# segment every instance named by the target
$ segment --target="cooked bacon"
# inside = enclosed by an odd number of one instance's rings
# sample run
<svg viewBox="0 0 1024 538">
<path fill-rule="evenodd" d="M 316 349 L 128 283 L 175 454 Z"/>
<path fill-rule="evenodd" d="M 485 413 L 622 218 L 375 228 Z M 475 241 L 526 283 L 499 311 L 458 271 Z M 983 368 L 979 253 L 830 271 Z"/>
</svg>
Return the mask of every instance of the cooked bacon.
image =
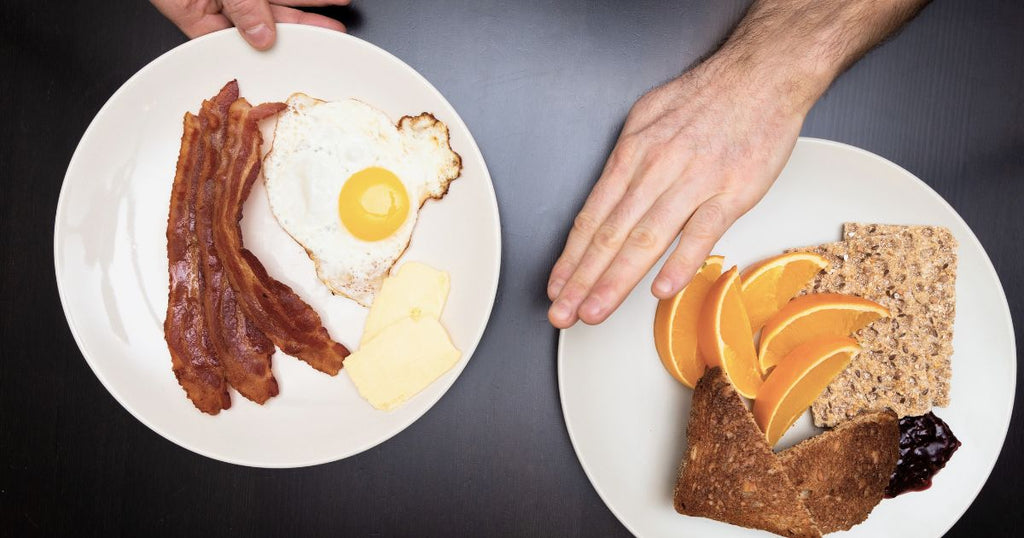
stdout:
<svg viewBox="0 0 1024 538">
<path fill-rule="evenodd" d="M 203 137 L 209 141 L 209 173 L 201 178 L 197 202 L 196 233 L 198 241 L 205 287 L 204 306 L 209 333 L 227 381 L 243 396 L 260 404 L 279 393 L 270 363 L 275 348 L 269 338 L 252 323 L 237 304 L 236 293 L 227 280 L 213 238 L 212 220 L 217 172 L 228 124 L 228 110 L 239 94 L 237 82 L 232 80 L 210 101 L 204 101 L 199 116 Z"/>
<path fill-rule="evenodd" d="M 201 177 L 212 173 L 209 155 L 209 139 L 203 136 L 199 118 L 187 112 L 184 119 L 184 131 L 171 196 L 167 230 L 169 279 L 169 295 L 164 330 L 172 360 L 172 370 L 188 397 L 199 410 L 214 415 L 231 405 L 226 383 L 207 326 L 203 303 L 204 283 L 201 271 L 201 259 L 195 230 L 197 193 Z"/>
<path fill-rule="evenodd" d="M 306 362 L 314 368 L 331 375 L 337 374 L 349 352 L 345 346 L 333 341 L 322 324 L 319 315 L 288 286 L 270 277 L 259 260 L 243 246 L 240 224 L 243 206 L 260 171 L 260 152 L 262 136 L 258 126 L 259 121 L 284 110 L 284 103 L 267 103 L 253 107 L 242 98 L 231 104 L 223 159 L 217 173 L 215 209 L 213 223 L 214 241 L 226 274 L 244 311 L 260 330 L 285 352 Z"/>
</svg>

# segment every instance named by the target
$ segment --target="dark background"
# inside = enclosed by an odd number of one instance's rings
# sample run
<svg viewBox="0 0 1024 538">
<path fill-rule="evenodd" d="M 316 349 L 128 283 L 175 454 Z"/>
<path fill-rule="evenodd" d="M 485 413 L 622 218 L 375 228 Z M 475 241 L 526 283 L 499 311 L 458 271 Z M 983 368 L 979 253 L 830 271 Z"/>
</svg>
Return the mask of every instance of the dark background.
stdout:
<svg viewBox="0 0 1024 538">
<path fill-rule="evenodd" d="M 298 470 L 255 470 L 206 459 L 168 442 L 132 418 L 103 388 L 82 359 L 64 321 L 53 276 L 52 223 L 62 178 L 77 141 L 100 106 L 132 73 L 185 39 L 145 1 L 49 2 L 5 0 L 0 8 L 0 436 L 0 534 L 179 534 L 447 536 L 451 535 L 628 536 L 595 493 L 574 456 L 560 411 L 555 371 L 557 333 L 546 323 L 544 289 L 547 272 L 632 102 L 647 89 L 669 79 L 716 46 L 745 11 L 744 1 L 356 1 L 357 10 L 330 10 L 351 25 L 351 32 L 397 55 L 428 78 L 455 106 L 477 139 L 493 175 L 503 221 L 503 278 L 489 328 L 471 363 L 445 397 L 419 421 L 385 444 L 344 461 Z M 927 182 L 954 206 L 981 239 L 1001 278 L 1018 328 L 1024 318 L 1024 216 L 1024 3 L 1013 1 L 936 1 L 898 35 L 842 76 L 808 116 L 803 134 L 851 143 L 891 159 Z M 1019 493 L 1024 490 L 1024 422 L 1018 406 L 1002 454 L 987 485 L 950 536 L 1012 535 L 1024 526 Z"/>
</svg>

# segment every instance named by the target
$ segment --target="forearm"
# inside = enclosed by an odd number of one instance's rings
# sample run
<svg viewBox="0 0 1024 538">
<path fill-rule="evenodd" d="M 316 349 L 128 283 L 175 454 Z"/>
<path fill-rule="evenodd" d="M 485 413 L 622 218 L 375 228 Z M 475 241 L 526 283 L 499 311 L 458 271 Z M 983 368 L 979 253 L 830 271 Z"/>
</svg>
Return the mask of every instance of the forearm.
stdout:
<svg viewBox="0 0 1024 538">
<path fill-rule="evenodd" d="M 915 16 L 931 0 L 756 0 L 727 41 L 708 62 L 748 78 L 748 83 L 758 84 L 782 96 L 794 112 L 806 113 L 836 77 L 871 49 Z"/>
</svg>

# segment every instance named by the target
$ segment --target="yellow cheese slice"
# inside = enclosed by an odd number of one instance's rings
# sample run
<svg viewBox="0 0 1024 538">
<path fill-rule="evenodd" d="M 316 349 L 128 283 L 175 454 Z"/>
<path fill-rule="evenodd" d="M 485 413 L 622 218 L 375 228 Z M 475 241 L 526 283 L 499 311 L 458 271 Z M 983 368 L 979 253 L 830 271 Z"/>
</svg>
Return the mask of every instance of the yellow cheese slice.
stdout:
<svg viewBox="0 0 1024 538">
<path fill-rule="evenodd" d="M 421 317 L 417 319 L 406 317 L 382 329 L 376 337 L 364 343 L 361 348 L 345 359 L 344 369 L 355 384 L 361 396 L 377 409 L 392 410 L 422 390 L 460 361 L 461 353 L 452 343 L 444 327 L 434 317 Z"/>
<path fill-rule="evenodd" d="M 427 317 L 439 320 L 449 292 L 449 277 L 447 273 L 418 262 L 407 262 L 400 267 L 397 272 L 385 279 L 368 313 L 360 345 L 362 346 L 379 335 L 383 329 L 405 318 L 414 318 Z"/>
</svg>

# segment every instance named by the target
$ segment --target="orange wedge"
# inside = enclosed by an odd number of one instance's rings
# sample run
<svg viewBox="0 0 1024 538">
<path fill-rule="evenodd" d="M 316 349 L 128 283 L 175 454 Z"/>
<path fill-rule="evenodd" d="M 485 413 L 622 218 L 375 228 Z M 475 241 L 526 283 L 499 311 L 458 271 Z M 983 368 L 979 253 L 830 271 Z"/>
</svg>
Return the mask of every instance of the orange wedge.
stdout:
<svg viewBox="0 0 1024 538">
<path fill-rule="evenodd" d="M 770 446 L 774 445 L 838 374 L 848 366 L 854 354 L 861 351 L 857 341 L 849 337 L 841 336 L 814 340 L 799 346 L 785 356 L 768 376 L 758 392 L 753 408 L 753 415 L 758 425 L 765 434 Z"/>
<path fill-rule="evenodd" d="M 763 328 L 758 355 L 761 369 L 765 371 L 774 366 L 798 346 L 806 342 L 829 336 L 848 336 L 879 318 L 891 315 L 886 307 L 871 301 L 853 296 L 831 293 L 820 293 L 801 296 L 792 300 L 767 321 Z"/>
<path fill-rule="evenodd" d="M 699 350 L 709 366 L 720 366 L 734 386 L 738 393 L 748 398 L 754 398 L 763 381 L 746 312 L 740 294 L 738 269 L 734 266 L 715 281 L 708 293 L 701 310 L 697 330 Z"/>
<path fill-rule="evenodd" d="M 693 388 L 704 373 L 706 363 L 699 353 L 697 339 L 697 324 L 702 305 L 711 287 L 721 274 L 724 261 L 723 256 L 709 256 L 687 286 L 672 298 L 659 301 L 654 322 L 654 341 L 661 361 L 670 374 L 686 386 Z"/>
<path fill-rule="evenodd" d="M 820 271 L 828 266 L 828 261 L 818 254 L 805 252 L 793 252 L 782 254 L 759 262 L 745 269 L 741 274 L 741 288 L 744 302 L 753 332 L 757 332 L 771 316 L 777 312 L 804 287 Z"/>
</svg>

